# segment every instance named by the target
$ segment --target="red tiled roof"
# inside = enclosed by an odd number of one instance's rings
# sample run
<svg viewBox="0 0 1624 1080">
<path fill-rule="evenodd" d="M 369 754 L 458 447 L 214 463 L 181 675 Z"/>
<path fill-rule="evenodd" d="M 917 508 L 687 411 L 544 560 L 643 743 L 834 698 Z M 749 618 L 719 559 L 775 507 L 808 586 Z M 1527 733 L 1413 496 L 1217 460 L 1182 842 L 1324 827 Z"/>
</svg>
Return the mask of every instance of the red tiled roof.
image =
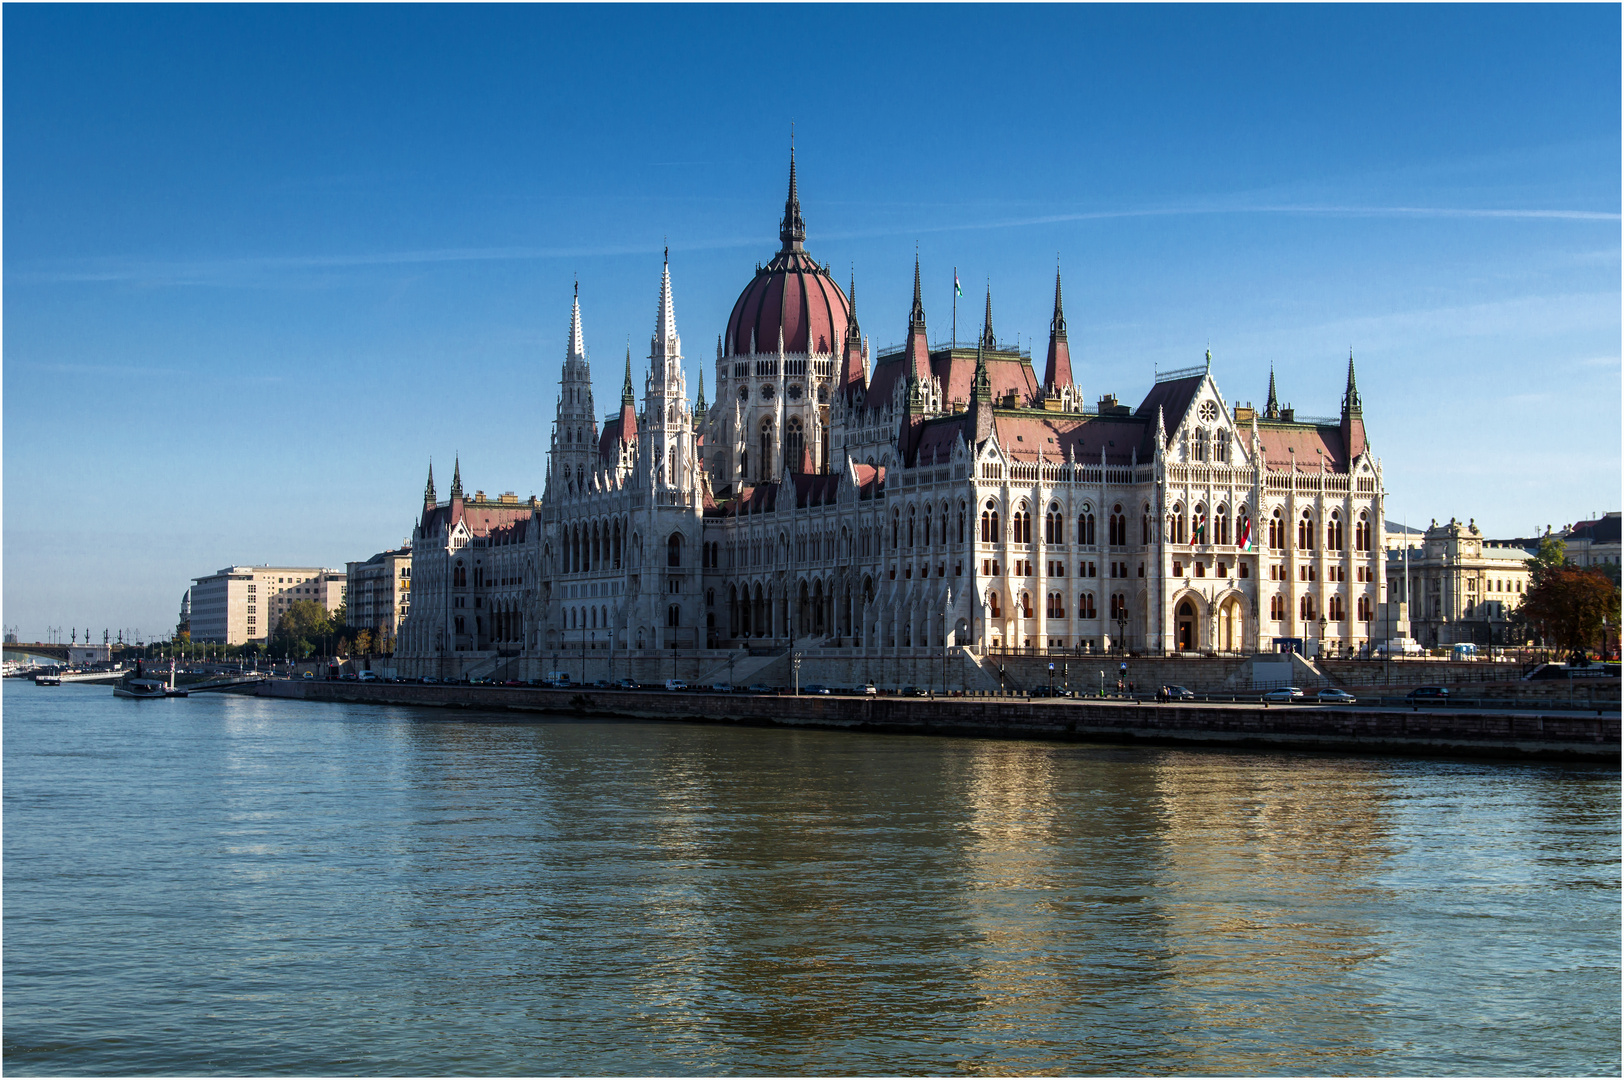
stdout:
<svg viewBox="0 0 1624 1080">
<path fill-rule="evenodd" d="M 1347 472 L 1349 465 L 1343 446 L 1341 430 L 1337 427 L 1259 421 L 1259 434 L 1266 468 L 1277 471 L 1290 471 L 1294 461 L 1298 474 L 1320 472 L 1322 460 L 1327 471 Z"/>
<path fill-rule="evenodd" d="M 482 537 L 490 535 L 492 531 L 528 521 L 533 514 L 529 505 L 495 504 L 467 500 L 437 505 L 431 509 L 426 508 L 419 525 L 423 535 L 435 535 L 441 528 L 454 524 L 457 519 L 454 513 L 457 508 L 461 510 L 460 520 L 464 522 L 473 536 Z"/>
<path fill-rule="evenodd" d="M 605 424 L 599 442 L 599 457 L 607 463 L 614 464 L 618 463 L 617 452 L 617 444 L 622 438 L 622 430 L 630 433 L 626 441 L 635 442 L 637 437 L 637 427 L 635 413 L 631 406 L 623 405 L 619 416 Z"/>
<path fill-rule="evenodd" d="M 852 467 L 856 477 L 860 497 L 872 496 L 876 486 L 883 487 L 886 475 L 886 467 L 854 463 Z"/>
<path fill-rule="evenodd" d="M 966 418 L 964 413 L 947 417 L 933 418 L 922 424 L 912 454 L 912 459 L 916 465 L 942 463 L 949 460 L 955 443 L 963 431 Z"/>
<path fill-rule="evenodd" d="M 1074 458 L 1081 464 L 1099 464 L 1102 447 L 1107 465 L 1127 465 L 1135 461 L 1134 450 L 1139 448 L 1138 461 L 1142 463 L 1151 460 L 1144 447 L 1146 441 L 1154 442 L 1154 428 L 1139 417 L 1100 417 L 1061 413 L 1049 414 L 1030 412 L 1013 413 L 994 411 L 994 423 L 999 445 L 1010 458 L 1020 461 L 1036 461 L 1040 450 L 1045 461 L 1062 462 Z"/>
<path fill-rule="evenodd" d="M 1029 364 L 1016 355 L 989 353 L 984 356 L 994 402 L 1001 401 L 1012 390 L 1016 395 L 1019 404 L 1029 404 L 1036 398 L 1038 387 L 1036 374 Z M 956 402 L 962 407 L 970 401 L 973 391 L 976 357 L 965 350 L 943 350 L 933 356 L 933 372 L 941 382 L 947 407 L 952 408 Z"/>
<path fill-rule="evenodd" d="M 803 473 L 795 475 L 791 478 L 795 489 L 797 507 L 816 506 L 834 502 L 843 476 L 837 473 L 821 474 Z"/>
</svg>

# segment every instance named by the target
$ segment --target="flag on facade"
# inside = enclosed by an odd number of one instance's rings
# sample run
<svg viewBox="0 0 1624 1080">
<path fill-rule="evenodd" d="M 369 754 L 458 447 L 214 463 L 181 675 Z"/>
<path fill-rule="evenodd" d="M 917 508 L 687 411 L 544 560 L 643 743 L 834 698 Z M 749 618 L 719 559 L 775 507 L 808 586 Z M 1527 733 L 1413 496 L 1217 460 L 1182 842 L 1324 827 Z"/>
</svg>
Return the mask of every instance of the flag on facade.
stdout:
<svg viewBox="0 0 1624 1080">
<path fill-rule="evenodd" d="M 1206 514 L 1198 514 L 1195 518 L 1192 538 L 1194 542 L 1204 542 L 1204 532 L 1206 524 Z"/>
<path fill-rule="evenodd" d="M 1249 515 L 1243 519 L 1240 540 L 1240 547 L 1243 552 L 1249 552 L 1252 550 L 1251 521 Z"/>
</svg>

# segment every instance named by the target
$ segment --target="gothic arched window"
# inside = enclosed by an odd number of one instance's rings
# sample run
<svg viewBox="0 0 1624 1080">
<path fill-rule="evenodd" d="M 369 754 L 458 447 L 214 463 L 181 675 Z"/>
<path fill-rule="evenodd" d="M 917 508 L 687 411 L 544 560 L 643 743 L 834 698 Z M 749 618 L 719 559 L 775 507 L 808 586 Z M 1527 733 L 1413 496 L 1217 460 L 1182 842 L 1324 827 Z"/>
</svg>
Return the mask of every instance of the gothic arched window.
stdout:
<svg viewBox="0 0 1624 1080">
<path fill-rule="evenodd" d="M 785 474 L 801 472 L 804 441 L 804 434 L 800 417 L 791 417 L 787 420 L 784 444 L 785 464 Z"/>
</svg>

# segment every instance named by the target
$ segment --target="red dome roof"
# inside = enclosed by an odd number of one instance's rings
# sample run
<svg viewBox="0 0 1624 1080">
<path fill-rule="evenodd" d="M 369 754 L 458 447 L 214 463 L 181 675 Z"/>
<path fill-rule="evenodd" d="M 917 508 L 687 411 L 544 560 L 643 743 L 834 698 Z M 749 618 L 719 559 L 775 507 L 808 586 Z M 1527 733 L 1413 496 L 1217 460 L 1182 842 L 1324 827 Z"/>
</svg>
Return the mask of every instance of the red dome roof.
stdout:
<svg viewBox="0 0 1624 1080">
<path fill-rule="evenodd" d="M 740 294 L 729 319 L 723 347 L 727 355 L 777 351 L 780 331 L 786 353 L 832 353 L 840 350 L 850 315 L 850 302 L 826 269 L 815 262 L 804 250 L 805 227 L 799 207 L 794 160 L 792 153 L 789 192 L 780 232 L 782 248 Z"/>
<path fill-rule="evenodd" d="M 831 353 L 837 351 L 843 341 L 850 312 L 848 299 L 829 273 L 802 251 L 781 251 L 745 288 L 735 304 L 728 325 L 723 349 L 730 355 L 752 352 L 769 353 L 776 351 L 781 328 L 785 352 L 808 353 Z"/>
</svg>

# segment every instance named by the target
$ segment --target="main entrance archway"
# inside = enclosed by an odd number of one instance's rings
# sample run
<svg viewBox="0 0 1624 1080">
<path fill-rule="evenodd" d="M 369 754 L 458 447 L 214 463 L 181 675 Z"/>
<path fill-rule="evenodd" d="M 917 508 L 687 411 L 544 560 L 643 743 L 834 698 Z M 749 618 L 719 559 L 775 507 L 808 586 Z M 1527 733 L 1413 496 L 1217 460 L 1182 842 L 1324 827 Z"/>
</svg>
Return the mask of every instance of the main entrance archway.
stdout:
<svg viewBox="0 0 1624 1080">
<path fill-rule="evenodd" d="M 1176 613 L 1176 647 L 1178 651 L 1194 651 L 1196 647 L 1196 632 L 1197 626 L 1195 605 L 1187 599 L 1179 604 Z"/>
</svg>

